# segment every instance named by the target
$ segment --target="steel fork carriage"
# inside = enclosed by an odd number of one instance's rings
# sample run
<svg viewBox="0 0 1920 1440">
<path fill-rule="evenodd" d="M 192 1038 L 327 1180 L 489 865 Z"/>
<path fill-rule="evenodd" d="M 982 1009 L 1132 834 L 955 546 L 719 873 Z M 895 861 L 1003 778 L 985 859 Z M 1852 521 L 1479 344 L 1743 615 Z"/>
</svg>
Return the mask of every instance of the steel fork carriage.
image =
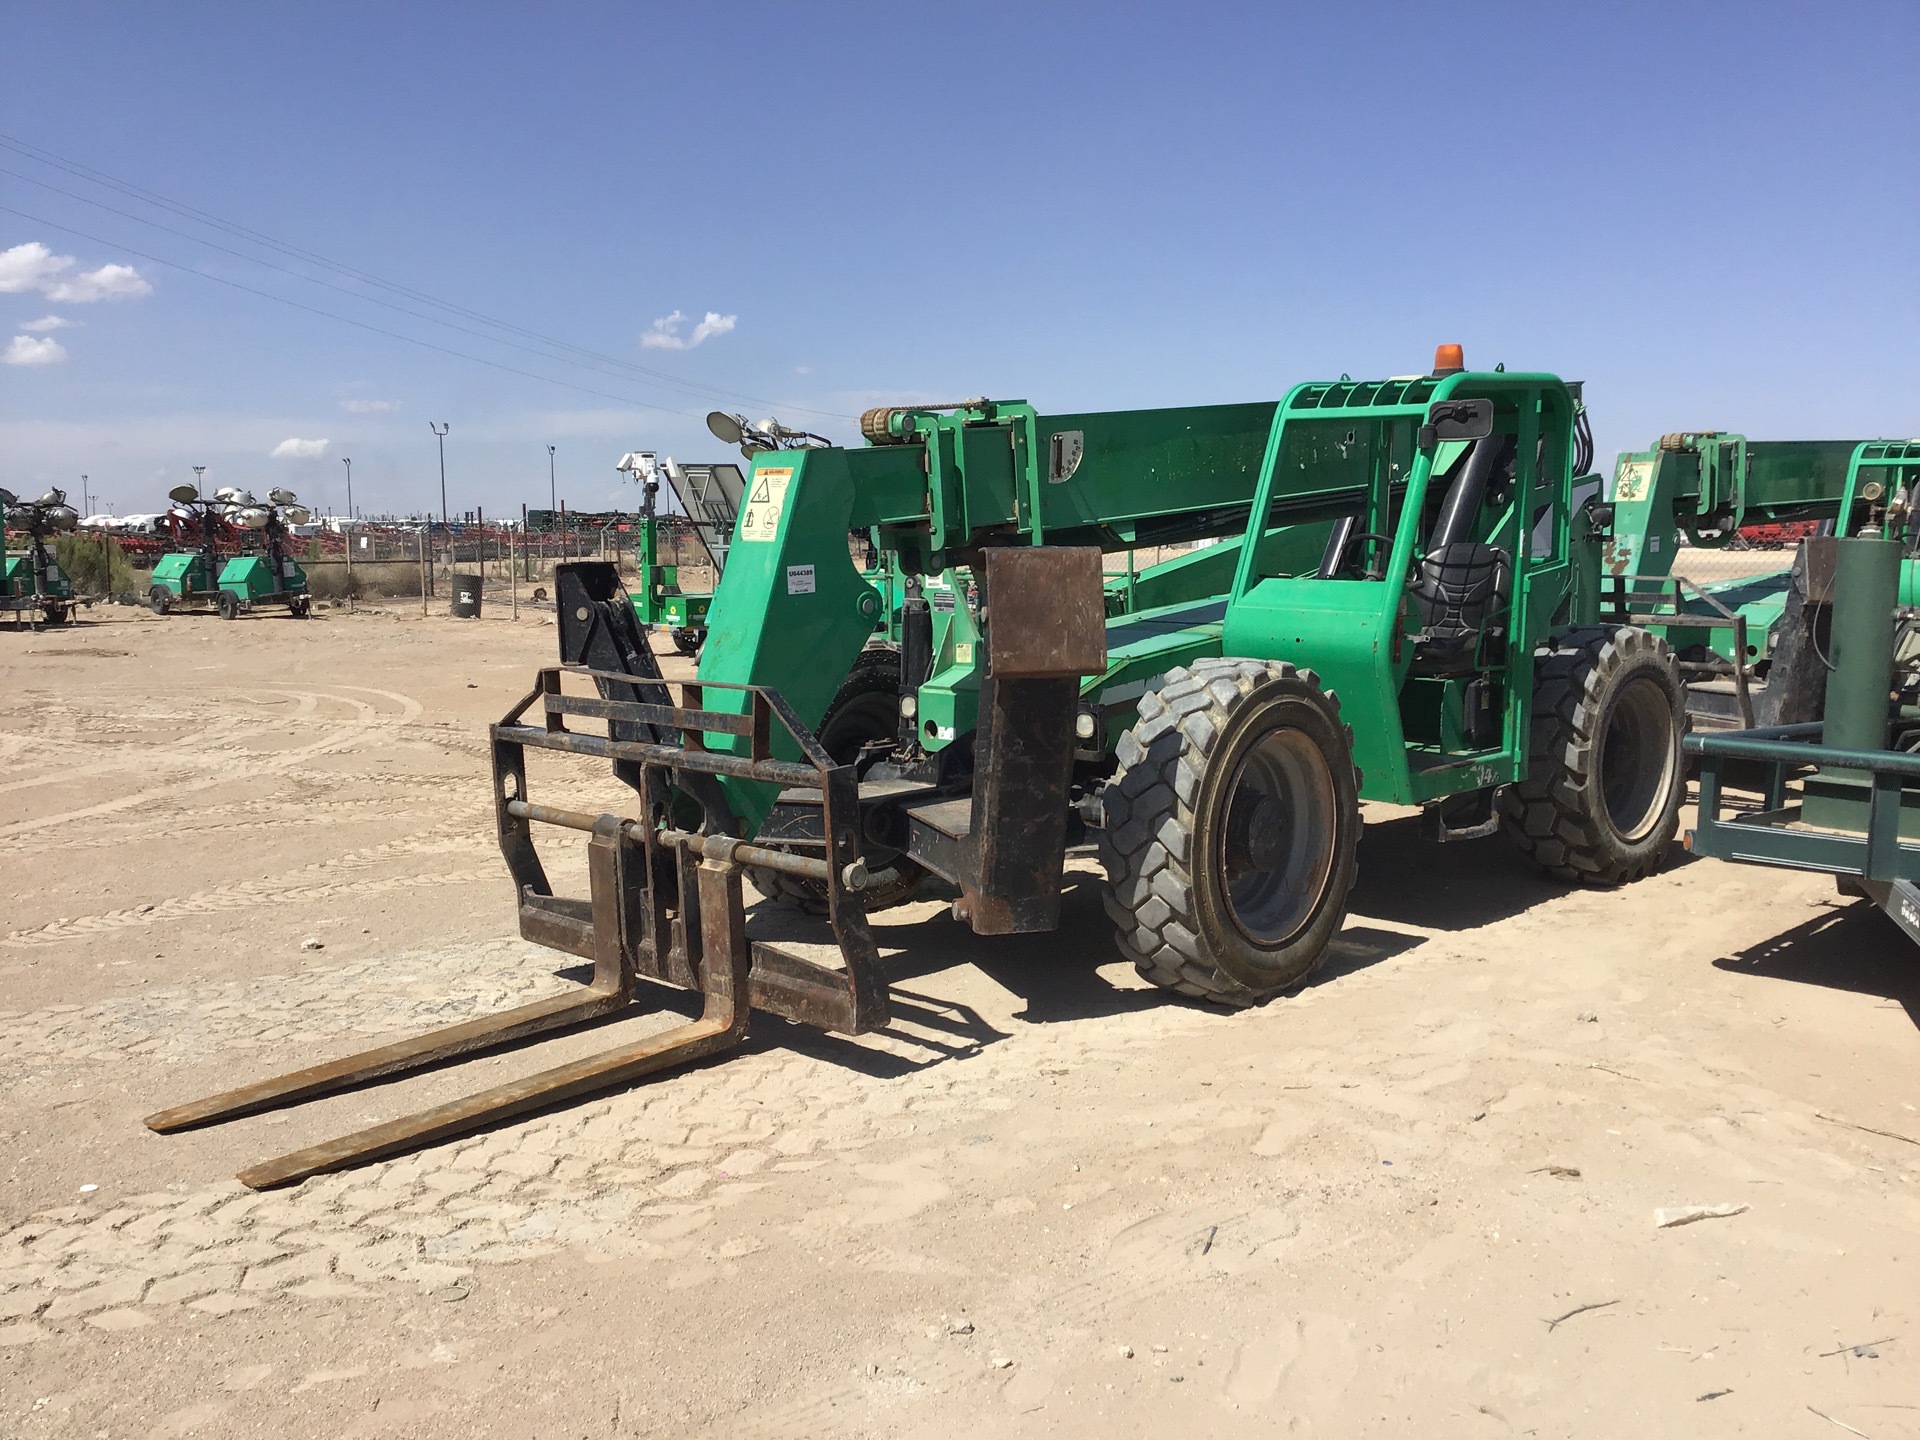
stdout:
<svg viewBox="0 0 1920 1440">
<path fill-rule="evenodd" d="M 521 933 L 527 939 L 592 961 L 592 982 L 576 990 L 157 1113 L 145 1123 L 166 1133 L 234 1119 L 621 1012 L 634 1001 L 641 977 L 698 991 L 705 999 L 699 1019 L 635 1042 L 251 1167 L 238 1177 L 253 1189 L 276 1187 L 430 1144 L 736 1047 L 747 1037 L 750 1007 L 844 1033 L 863 1033 L 888 1023 L 888 993 L 859 889 L 864 882 L 854 770 L 834 762 L 778 694 L 763 688 L 684 684 L 676 707 L 621 598 L 565 593 L 562 656 L 606 656 L 628 668 L 615 672 L 579 663 L 541 669 L 536 687 L 491 729 L 495 805 L 500 845 L 516 887 Z M 820 855 L 798 855 L 675 823 L 675 796 L 701 799 L 707 830 L 731 828 L 731 814 L 713 781 L 722 775 L 820 791 L 825 825 Z M 822 883 L 845 968 L 837 972 L 745 935 L 740 868 L 748 863 Z M 529 748 L 605 757 L 642 800 L 644 818 L 590 814 L 537 804 L 528 795 L 525 756 Z M 588 841 L 589 897 L 556 896 L 533 843 L 535 823 L 585 831 Z M 705 709 L 712 687 L 747 692 L 742 714 Z M 775 721 L 791 736 L 803 759 L 775 759 L 770 744 Z M 594 681 L 596 696 L 566 693 L 567 674 Z M 708 747 L 710 736 L 739 737 L 746 754 Z M 568 719 L 604 722 L 605 734 L 569 729 Z"/>
<path fill-rule="evenodd" d="M 537 943 L 595 960 L 617 953 L 628 972 L 691 989 L 703 989 L 704 955 L 714 943 L 708 927 L 726 923 L 705 904 L 687 904 L 696 861 L 723 870 L 737 911 L 740 867 L 751 864 L 812 880 L 826 887 L 829 919 L 846 967 L 831 971 L 766 942 L 750 942 L 749 1000 L 752 1007 L 851 1035 L 888 1023 L 887 992 L 860 892 L 865 883 L 854 767 L 835 764 L 776 691 L 681 682 L 681 705 L 564 694 L 560 667 L 541 670 L 537 687 L 492 731 L 496 813 L 502 850 L 517 888 L 521 935 Z M 699 778 L 723 775 L 821 792 L 825 840 L 821 857 L 754 845 L 729 835 L 676 829 L 670 804 L 675 793 L 702 793 Z M 528 747 L 604 757 L 639 793 L 649 813 L 642 822 L 555 808 L 526 800 L 525 752 Z M 590 900 L 555 896 L 532 842 L 535 822 L 590 832 Z M 768 741 L 776 718 L 806 757 L 797 763 L 772 758 Z M 745 691 L 745 714 L 704 709 L 707 689 Z M 742 736 L 749 744 L 745 756 L 707 748 L 706 735 Z M 565 728 L 567 716 L 605 720 L 608 735 L 583 734 Z M 634 684 L 631 675 L 582 669 L 605 689 Z M 653 740 L 617 738 L 640 727 L 663 733 Z M 545 723 L 528 725 L 523 717 L 537 706 Z M 710 797 L 709 817 L 725 803 Z"/>
</svg>

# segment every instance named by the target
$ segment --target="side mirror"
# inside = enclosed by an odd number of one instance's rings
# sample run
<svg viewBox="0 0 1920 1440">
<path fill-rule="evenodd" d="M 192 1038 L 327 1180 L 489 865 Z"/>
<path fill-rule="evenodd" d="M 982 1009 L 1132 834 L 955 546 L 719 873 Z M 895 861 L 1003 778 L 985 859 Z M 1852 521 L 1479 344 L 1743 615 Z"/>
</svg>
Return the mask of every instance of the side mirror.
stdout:
<svg viewBox="0 0 1920 1440">
<path fill-rule="evenodd" d="M 1438 400 L 1430 408 L 1427 421 L 1419 430 L 1418 443 L 1421 449 L 1429 449 L 1442 441 L 1469 441 L 1487 438 L 1493 431 L 1493 404 L 1489 399 Z"/>
</svg>

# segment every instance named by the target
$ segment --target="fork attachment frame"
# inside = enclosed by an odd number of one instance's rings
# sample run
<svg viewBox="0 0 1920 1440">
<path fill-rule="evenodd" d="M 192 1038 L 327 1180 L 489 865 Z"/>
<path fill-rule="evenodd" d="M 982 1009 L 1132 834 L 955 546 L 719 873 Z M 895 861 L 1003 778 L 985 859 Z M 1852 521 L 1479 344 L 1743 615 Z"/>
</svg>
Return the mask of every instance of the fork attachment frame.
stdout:
<svg viewBox="0 0 1920 1440">
<path fill-rule="evenodd" d="M 541 669 L 535 688 L 490 730 L 498 839 L 515 886 L 522 937 L 593 962 L 592 982 L 573 991 L 156 1113 L 145 1123 L 161 1133 L 207 1125 L 303 1101 L 620 1012 L 633 1003 L 640 978 L 700 991 L 705 1001 L 700 1019 L 620 1047 L 250 1167 L 238 1177 L 255 1189 L 277 1187 L 431 1144 L 738 1046 L 746 1038 L 751 1007 L 850 1035 L 878 1028 L 889 1020 L 888 992 L 858 887 L 864 879 L 856 782 L 851 766 L 836 765 L 776 691 L 742 686 L 748 703 L 740 714 L 707 710 L 703 685 L 684 682 L 679 706 L 671 703 L 667 682 L 575 665 Z M 677 829 L 670 806 L 674 794 L 713 797 L 720 774 L 821 792 L 827 841 L 822 855 L 798 856 L 718 834 Z M 786 871 L 824 883 L 843 966 L 833 970 L 745 934 L 740 871 L 745 863 Z M 641 798 L 643 819 L 589 814 L 535 803 L 528 798 L 525 752 L 530 748 L 604 757 Z M 588 832 L 589 897 L 556 896 L 533 843 L 536 823 Z M 797 762 L 772 758 L 770 740 L 777 721 L 804 756 Z M 706 735 L 741 736 L 746 754 L 708 749 Z M 597 695 L 568 694 L 562 686 L 565 673 L 594 681 Z M 603 723 L 604 734 L 568 728 L 568 718 Z M 706 830 L 731 820 L 708 803 Z"/>
</svg>

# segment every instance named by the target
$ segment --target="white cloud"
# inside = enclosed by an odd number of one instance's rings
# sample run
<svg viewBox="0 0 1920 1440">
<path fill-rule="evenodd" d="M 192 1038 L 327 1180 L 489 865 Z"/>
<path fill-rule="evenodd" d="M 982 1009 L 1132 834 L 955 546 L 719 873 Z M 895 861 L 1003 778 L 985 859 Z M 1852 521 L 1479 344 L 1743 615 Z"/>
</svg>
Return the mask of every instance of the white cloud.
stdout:
<svg viewBox="0 0 1920 1440">
<path fill-rule="evenodd" d="M 723 315 L 710 310 L 686 337 L 679 333 L 688 317 L 676 308 L 669 316 L 657 318 L 641 336 L 641 348 L 682 351 L 694 348 L 710 338 L 731 332 L 735 327 L 738 315 Z"/>
<path fill-rule="evenodd" d="M 30 333 L 44 333 L 72 327 L 76 323 L 56 315 L 49 315 L 38 320 L 25 323 L 19 328 Z"/>
<path fill-rule="evenodd" d="M 70 274 L 77 262 L 74 257 L 57 255 L 41 242 L 26 242 L 0 252 L 0 293 L 37 292 L 64 303 L 85 303 L 105 299 L 137 298 L 151 293 L 153 286 L 130 265 L 110 263 L 91 271 Z"/>
<path fill-rule="evenodd" d="M 315 458 L 323 456 L 330 442 L 326 439 L 311 439 L 289 438 L 280 442 L 271 452 L 271 458 L 281 459 L 304 458 Z"/>
<path fill-rule="evenodd" d="M 89 302 L 102 299 L 123 299 L 144 297 L 152 292 L 152 285 L 130 265 L 106 264 L 93 271 L 83 273 L 46 291 L 50 299 L 63 302 Z"/>
<path fill-rule="evenodd" d="M 35 367 L 56 365 L 66 361 L 68 351 L 53 338 L 37 338 L 27 335 L 15 335 L 0 357 L 0 362 L 10 365 Z"/>
<path fill-rule="evenodd" d="M 400 409 L 400 402 L 390 400 L 372 399 L 343 399 L 340 404 L 347 413 L 360 414 L 392 413 Z"/>
<path fill-rule="evenodd" d="M 54 283 L 59 273 L 75 264 L 73 257 L 57 257 L 41 242 L 27 242 L 0 252 L 0 293 L 20 293 L 44 289 Z"/>
</svg>

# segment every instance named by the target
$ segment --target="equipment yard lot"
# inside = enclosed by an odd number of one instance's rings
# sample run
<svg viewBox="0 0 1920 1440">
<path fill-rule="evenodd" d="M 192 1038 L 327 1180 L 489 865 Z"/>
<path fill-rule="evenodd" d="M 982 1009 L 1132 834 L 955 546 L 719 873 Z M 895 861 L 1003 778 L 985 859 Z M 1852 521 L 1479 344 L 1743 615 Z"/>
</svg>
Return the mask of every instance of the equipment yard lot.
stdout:
<svg viewBox="0 0 1920 1440">
<path fill-rule="evenodd" d="M 891 1029 L 853 1041 L 757 1015 L 747 1052 L 401 1159 L 257 1195 L 231 1178 L 242 1165 L 611 1044 L 593 1031 L 217 1128 L 160 1137 L 141 1124 L 157 1108 L 558 990 L 565 957 L 515 938 L 515 901 L 494 838 L 485 734 L 555 651 L 548 615 L 422 620 L 416 605 L 227 623 L 100 608 L 66 631 L 0 636 L 0 1432 L 9 1436 L 1220 1435 L 1920 1435 L 1920 959 L 1884 917 L 1815 876 L 1693 860 L 1621 891 L 1570 891 L 1542 878 L 1501 838 L 1434 848 L 1412 812 L 1370 805 L 1352 913 L 1328 963 L 1301 994 L 1235 1014 L 1188 1004 L 1146 985 L 1114 952 L 1091 858 L 1076 860 L 1060 932 L 978 940 L 933 900 L 874 915 L 897 1001 Z M 1657 1208 L 1745 1206 L 1739 1214 L 1657 1229 Z M 692 1014 L 698 997 L 674 992 L 669 1012 L 603 1027 L 633 1033 Z M 617 801 L 606 767 L 581 760 L 568 783 Z"/>
</svg>

